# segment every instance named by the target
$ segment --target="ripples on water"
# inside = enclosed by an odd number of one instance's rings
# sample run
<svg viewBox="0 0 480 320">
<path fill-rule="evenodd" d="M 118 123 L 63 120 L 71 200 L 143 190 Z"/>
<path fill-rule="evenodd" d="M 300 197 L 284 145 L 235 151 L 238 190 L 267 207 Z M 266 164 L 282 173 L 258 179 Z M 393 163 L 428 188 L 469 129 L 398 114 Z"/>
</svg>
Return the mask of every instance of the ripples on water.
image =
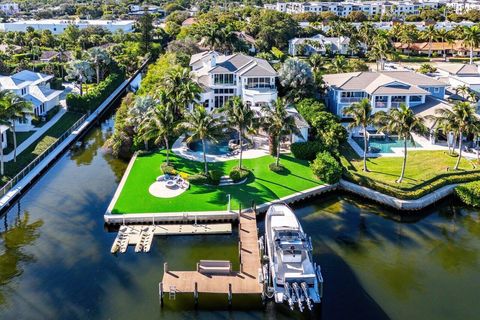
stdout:
<svg viewBox="0 0 480 320">
<path fill-rule="evenodd" d="M 113 118 L 107 118 L 84 138 L 81 145 L 73 147 L 2 219 L 0 227 L 0 312 L 3 318 L 64 318 L 113 318 L 117 319 L 148 318 L 180 319 L 185 318 L 286 319 L 307 317 L 270 303 L 263 309 L 258 298 L 234 297 L 234 306 L 229 311 L 226 297 L 219 295 L 200 295 L 200 309 L 194 310 L 192 297 L 181 297 L 161 310 L 158 304 L 158 283 L 161 278 L 165 260 L 174 269 L 194 269 L 197 261 L 203 258 L 232 260 L 238 267 L 237 232 L 230 236 L 157 237 L 149 254 L 135 254 L 131 248 L 125 255 L 112 255 L 108 252 L 116 234 L 105 230 L 102 216 L 126 167 L 126 163 L 112 158 L 101 147 L 112 131 Z M 480 219 L 478 211 L 465 208 L 449 199 L 420 214 L 401 215 L 351 196 L 339 193 L 295 206 L 296 212 L 314 242 L 314 259 L 322 265 L 325 281 L 325 296 L 322 312 L 310 317 L 328 319 L 377 319 L 388 318 L 475 319 L 480 311 L 478 300 L 479 285 Z"/>
</svg>

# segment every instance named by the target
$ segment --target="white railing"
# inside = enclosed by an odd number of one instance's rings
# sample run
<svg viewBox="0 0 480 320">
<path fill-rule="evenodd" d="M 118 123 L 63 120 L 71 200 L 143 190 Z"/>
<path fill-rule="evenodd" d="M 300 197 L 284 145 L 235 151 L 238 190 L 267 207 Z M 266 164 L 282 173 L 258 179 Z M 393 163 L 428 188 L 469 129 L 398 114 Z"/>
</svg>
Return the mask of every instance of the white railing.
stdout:
<svg viewBox="0 0 480 320">
<path fill-rule="evenodd" d="M 82 125 L 86 118 L 87 118 L 88 114 L 85 114 L 78 120 L 66 131 L 51 145 L 42 153 L 38 156 L 23 169 L 5 184 L 0 190 L 0 195 L 5 195 L 9 191 L 22 179 L 30 172 L 49 154 L 63 141 L 75 130 Z"/>
<path fill-rule="evenodd" d="M 352 103 L 359 102 L 365 98 L 366 97 L 346 97 L 344 98 L 340 98 L 340 103 Z"/>
</svg>

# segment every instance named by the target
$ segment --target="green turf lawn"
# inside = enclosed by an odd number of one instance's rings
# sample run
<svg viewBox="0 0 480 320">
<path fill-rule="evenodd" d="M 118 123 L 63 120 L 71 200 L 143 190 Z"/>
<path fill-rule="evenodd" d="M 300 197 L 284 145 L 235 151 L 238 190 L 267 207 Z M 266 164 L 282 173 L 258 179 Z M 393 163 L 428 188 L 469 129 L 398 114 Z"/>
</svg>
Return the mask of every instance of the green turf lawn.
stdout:
<svg viewBox="0 0 480 320">
<path fill-rule="evenodd" d="M 407 165 L 404 180 L 400 183 L 395 183 L 401 172 L 403 157 L 390 157 L 368 158 L 367 165 L 370 172 L 364 172 L 362 158 L 357 155 L 349 145 L 343 145 L 341 152 L 342 156 L 341 161 L 343 165 L 347 170 L 344 173 L 344 178 L 362 185 L 367 186 L 387 194 L 406 199 L 415 199 L 443 186 L 449 184 L 470 181 L 480 179 L 480 166 L 476 162 L 462 158 L 458 171 L 452 170 L 458 157 L 449 156 L 447 152 L 441 151 L 409 151 L 407 155 Z"/>
<path fill-rule="evenodd" d="M 150 186 L 161 173 L 160 165 L 165 159 L 165 151 L 148 155 L 138 156 L 112 212 L 116 214 L 133 213 L 174 212 L 191 211 L 217 211 L 226 209 L 228 201 L 227 193 L 232 195 L 231 209 L 238 209 L 241 202 L 242 207 L 250 206 L 253 199 L 257 205 L 323 184 L 312 174 L 307 161 L 298 160 L 288 155 L 281 156 L 281 164 L 288 169 L 284 174 L 273 173 L 267 166 L 274 161 L 274 157 L 266 156 L 254 159 L 247 159 L 243 161 L 243 166 L 251 170 L 255 177 L 251 177 L 245 184 L 221 187 L 217 186 L 197 186 L 191 185 L 189 190 L 174 198 L 158 198 L 151 195 L 148 190 Z M 203 163 L 184 159 L 173 155 L 171 160 L 177 170 L 190 174 L 202 172 Z M 237 160 L 223 162 L 209 163 L 209 169 L 223 170 L 226 176 L 232 167 L 238 165 Z"/>
</svg>

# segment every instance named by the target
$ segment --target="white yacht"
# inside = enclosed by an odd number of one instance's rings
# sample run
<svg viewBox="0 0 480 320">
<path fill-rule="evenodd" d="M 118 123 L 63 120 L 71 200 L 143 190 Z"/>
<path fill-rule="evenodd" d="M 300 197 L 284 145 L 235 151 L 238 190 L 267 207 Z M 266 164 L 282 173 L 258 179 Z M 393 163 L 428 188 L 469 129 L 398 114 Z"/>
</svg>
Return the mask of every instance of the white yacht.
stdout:
<svg viewBox="0 0 480 320">
<path fill-rule="evenodd" d="M 286 204 L 277 204 L 269 207 L 266 215 L 265 230 L 265 234 L 266 250 L 268 254 L 268 264 L 264 266 L 264 271 L 265 281 L 268 286 L 269 292 L 273 293 L 276 303 L 282 303 L 287 302 L 292 310 L 297 305 L 301 312 L 304 308 L 304 303 L 311 311 L 315 305 L 321 302 L 323 287 L 323 280 L 320 267 L 315 264 L 312 260 L 312 248 L 311 239 L 307 237 L 293 211 Z"/>
</svg>

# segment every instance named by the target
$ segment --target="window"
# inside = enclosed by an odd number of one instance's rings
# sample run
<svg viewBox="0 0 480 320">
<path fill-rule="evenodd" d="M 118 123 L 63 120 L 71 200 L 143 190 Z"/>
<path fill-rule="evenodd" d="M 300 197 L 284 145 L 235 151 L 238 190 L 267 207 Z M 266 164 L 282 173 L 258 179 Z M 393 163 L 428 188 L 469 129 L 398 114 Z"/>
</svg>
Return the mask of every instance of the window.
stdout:
<svg viewBox="0 0 480 320">
<path fill-rule="evenodd" d="M 261 77 L 257 78 L 248 78 L 247 80 L 247 84 L 246 88 L 272 88 L 271 82 L 269 77 Z"/>
<path fill-rule="evenodd" d="M 215 85 L 228 84 L 235 84 L 234 77 L 234 75 L 232 74 L 214 74 L 214 83 Z"/>
<path fill-rule="evenodd" d="M 421 102 L 422 100 L 422 96 L 410 96 L 410 102 Z"/>
<path fill-rule="evenodd" d="M 376 96 L 375 99 L 375 108 L 386 108 L 387 106 L 388 97 L 386 96 Z"/>
<path fill-rule="evenodd" d="M 214 89 L 214 107 L 217 108 L 222 107 L 228 99 L 235 95 L 235 89 Z"/>
<path fill-rule="evenodd" d="M 440 92 L 440 88 L 436 87 L 434 87 L 433 92 L 435 93 L 439 93 Z"/>
<path fill-rule="evenodd" d="M 21 94 L 22 96 L 26 94 L 27 92 L 27 88 L 22 88 L 21 90 Z"/>
</svg>

